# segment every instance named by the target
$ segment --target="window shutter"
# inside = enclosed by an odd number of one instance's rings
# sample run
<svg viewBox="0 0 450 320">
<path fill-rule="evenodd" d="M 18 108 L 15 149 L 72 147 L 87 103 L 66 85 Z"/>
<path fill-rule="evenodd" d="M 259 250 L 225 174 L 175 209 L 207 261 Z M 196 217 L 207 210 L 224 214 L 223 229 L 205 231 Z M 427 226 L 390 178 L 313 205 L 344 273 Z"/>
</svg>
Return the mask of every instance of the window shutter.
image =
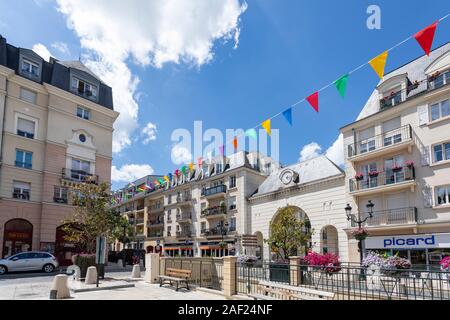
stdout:
<svg viewBox="0 0 450 320">
<path fill-rule="evenodd" d="M 36 103 L 36 93 L 25 89 L 23 88 L 22 87 L 20 93 L 21 99 L 34 104 Z"/>
<path fill-rule="evenodd" d="M 427 185 L 422 188 L 422 192 L 424 201 L 424 207 L 427 208 L 431 208 L 433 205 L 433 195 L 432 188 L 429 186 Z"/>
<path fill-rule="evenodd" d="M 358 132 L 358 137 L 359 141 L 362 141 L 367 140 L 374 137 L 375 135 L 375 128 L 373 127 L 366 129 L 362 131 Z"/>
<path fill-rule="evenodd" d="M 401 126 L 401 121 L 400 117 L 398 117 L 385 122 L 384 121 L 382 125 L 383 133 L 386 133 L 400 128 Z"/>
<path fill-rule="evenodd" d="M 421 156 L 422 166 L 426 166 L 430 165 L 430 147 L 428 146 L 423 146 L 422 149 Z"/>
<path fill-rule="evenodd" d="M 428 105 L 422 105 L 417 107 L 418 112 L 419 124 L 420 126 L 425 125 L 429 122 L 429 118 Z"/>
<path fill-rule="evenodd" d="M 28 190 L 30 189 L 30 184 L 28 183 L 16 181 L 14 181 L 13 184 L 13 188 L 23 189 Z"/>
<path fill-rule="evenodd" d="M 17 128 L 18 130 L 33 134 L 34 134 L 35 128 L 35 123 L 32 121 L 27 120 L 20 118 L 18 118 Z"/>
</svg>

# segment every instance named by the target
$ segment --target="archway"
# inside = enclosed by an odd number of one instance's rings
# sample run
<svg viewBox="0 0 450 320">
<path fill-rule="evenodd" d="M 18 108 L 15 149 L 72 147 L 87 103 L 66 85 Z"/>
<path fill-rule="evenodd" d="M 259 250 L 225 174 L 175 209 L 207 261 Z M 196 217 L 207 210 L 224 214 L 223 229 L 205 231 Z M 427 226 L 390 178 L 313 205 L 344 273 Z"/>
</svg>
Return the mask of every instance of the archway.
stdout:
<svg viewBox="0 0 450 320">
<path fill-rule="evenodd" d="M 67 234 L 64 230 L 65 225 L 62 225 L 56 228 L 55 245 L 55 251 L 54 253 L 58 261 L 61 266 L 68 266 L 72 264 L 72 257 L 74 254 L 82 252 L 82 249 L 74 243 L 67 240 L 65 238 Z"/>
<path fill-rule="evenodd" d="M 302 220 L 305 222 L 301 232 L 309 235 L 307 239 L 306 243 L 303 247 L 300 243 L 294 255 L 299 256 L 304 256 L 308 251 L 308 250 L 312 248 L 312 231 L 311 224 L 310 220 L 308 216 L 301 208 L 294 206 L 286 206 L 288 207 L 281 208 L 275 213 L 270 224 L 269 234 L 272 234 L 272 229 L 273 225 L 279 221 L 281 211 L 286 208 L 292 208 L 297 219 L 298 220 Z M 274 252 L 273 253 L 269 247 L 269 251 L 272 255 L 271 259 L 275 259 Z"/>
<path fill-rule="evenodd" d="M 264 243 L 263 234 L 259 231 L 258 231 L 253 234 L 256 236 L 257 240 L 257 245 L 255 254 L 256 256 L 259 260 L 264 261 L 264 256 L 263 247 Z"/>
<path fill-rule="evenodd" d="M 5 258 L 20 252 L 31 251 L 32 249 L 33 225 L 28 221 L 24 219 L 13 219 L 6 222 L 4 228 L 4 235 L 2 256 Z"/>
<path fill-rule="evenodd" d="M 323 254 L 328 253 L 332 253 L 337 255 L 339 254 L 338 241 L 338 233 L 337 228 L 331 225 L 327 226 L 323 227 L 321 231 L 321 251 Z"/>
<path fill-rule="evenodd" d="M 146 252 L 149 253 L 153 253 L 154 251 L 154 247 L 150 245 L 146 247 Z"/>
</svg>

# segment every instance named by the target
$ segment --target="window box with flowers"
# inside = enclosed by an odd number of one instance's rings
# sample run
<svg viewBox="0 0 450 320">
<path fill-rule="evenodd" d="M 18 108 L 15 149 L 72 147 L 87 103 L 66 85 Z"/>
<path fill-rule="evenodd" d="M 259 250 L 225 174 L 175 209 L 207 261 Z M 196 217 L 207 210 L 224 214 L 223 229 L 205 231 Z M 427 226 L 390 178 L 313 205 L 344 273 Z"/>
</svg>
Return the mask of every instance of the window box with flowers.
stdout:
<svg viewBox="0 0 450 320">
<path fill-rule="evenodd" d="M 441 271 L 446 272 L 446 274 L 444 274 L 444 278 L 445 276 L 450 282 L 450 256 L 447 256 L 443 258 L 439 263 L 441 267 Z"/>
<path fill-rule="evenodd" d="M 402 171 L 403 167 L 398 165 L 394 165 L 392 168 L 393 173 L 394 172 L 398 172 Z"/>
<path fill-rule="evenodd" d="M 370 173 L 369 171 L 369 176 L 372 178 L 378 177 L 379 173 L 378 171 L 371 171 Z"/>
<path fill-rule="evenodd" d="M 339 260 L 339 256 L 335 254 L 331 253 L 322 254 L 311 251 L 309 251 L 307 255 L 303 258 L 304 262 L 314 270 L 319 270 L 323 272 L 328 275 L 331 275 L 341 271 L 341 263 Z"/>
<path fill-rule="evenodd" d="M 358 181 L 362 181 L 364 178 L 364 174 L 360 173 L 357 173 L 355 176 L 355 180 Z"/>
<path fill-rule="evenodd" d="M 412 169 L 414 166 L 414 162 L 412 161 L 408 161 L 407 160 L 406 165 L 408 169 Z"/>
</svg>

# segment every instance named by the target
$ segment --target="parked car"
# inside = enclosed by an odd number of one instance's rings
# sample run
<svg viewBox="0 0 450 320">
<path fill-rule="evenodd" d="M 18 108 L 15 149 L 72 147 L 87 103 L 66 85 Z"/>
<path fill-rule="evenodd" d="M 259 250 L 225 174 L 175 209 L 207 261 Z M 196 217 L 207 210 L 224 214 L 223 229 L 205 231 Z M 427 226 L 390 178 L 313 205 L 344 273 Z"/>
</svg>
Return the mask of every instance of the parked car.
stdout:
<svg viewBox="0 0 450 320">
<path fill-rule="evenodd" d="M 137 249 L 123 249 L 116 255 L 117 259 L 125 259 L 126 264 L 128 264 L 132 265 L 133 263 L 133 257 L 138 257 L 142 260 L 145 259 L 145 250 Z"/>
<path fill-rule="evenodd" d="M 10 257 L 4 259 L 0 259 L 0 275 L 4 274 L 8 272 L 23 271 L 36 271 L 41 270 L 47 273 L 52 273 L 59 266 L 56 257 L 51 254 L 46 252 L 41 252 L 31 251 L 29 252 L 24 252 L 16 254 Z"/>
</svg>

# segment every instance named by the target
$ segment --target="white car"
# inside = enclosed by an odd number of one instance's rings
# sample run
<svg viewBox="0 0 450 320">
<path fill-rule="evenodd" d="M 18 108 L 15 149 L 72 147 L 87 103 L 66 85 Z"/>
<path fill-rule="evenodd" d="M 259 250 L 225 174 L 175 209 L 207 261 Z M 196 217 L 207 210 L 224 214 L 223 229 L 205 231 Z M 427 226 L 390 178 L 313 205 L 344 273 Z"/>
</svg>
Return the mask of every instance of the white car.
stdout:
<svg viewBox="0 0 450 320">
<path fill-rule="evenodd" d="M 32 251 L 28 252 L 24 252 L 16 254 L 10 257 L 4 259 L 0 259 L 0 275 L 4 274 L 8 272 L 23 271 L 32 271 L 41 270 L 47 273 L 51 273 L 58 267 L 58 263 L 55 257 L 49 253 L 45 252 L 39 252 Z"/>
</svg>

